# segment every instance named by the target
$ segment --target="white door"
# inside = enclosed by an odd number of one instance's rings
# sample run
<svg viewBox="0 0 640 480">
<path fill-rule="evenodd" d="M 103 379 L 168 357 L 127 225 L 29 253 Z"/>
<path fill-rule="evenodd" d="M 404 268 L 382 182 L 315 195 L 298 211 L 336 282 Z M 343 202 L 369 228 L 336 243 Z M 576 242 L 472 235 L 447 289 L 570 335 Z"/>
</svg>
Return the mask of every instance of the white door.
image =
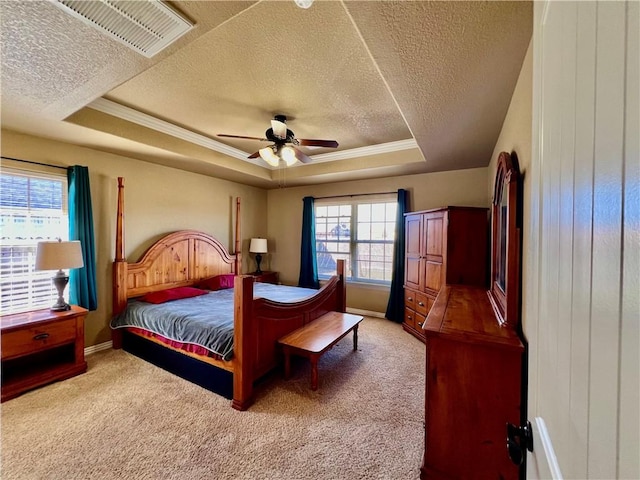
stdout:
<svg viewBox="0 0 640 480">
<path fill-rule="evenodd" d="M 534 2 L 533 146 L 529 178 L 531 205 L 525 230 L 529 247 L 524 253 L 523 316 L 530 347 L 528 413 L 534 429 L 534 454 L 528 458 L 528 478 L 640 478 L 640 347 L 640 281 L 640 253 L 639 60 L 640 2 L 632 1 L 571 2 Z"/>
</svg>

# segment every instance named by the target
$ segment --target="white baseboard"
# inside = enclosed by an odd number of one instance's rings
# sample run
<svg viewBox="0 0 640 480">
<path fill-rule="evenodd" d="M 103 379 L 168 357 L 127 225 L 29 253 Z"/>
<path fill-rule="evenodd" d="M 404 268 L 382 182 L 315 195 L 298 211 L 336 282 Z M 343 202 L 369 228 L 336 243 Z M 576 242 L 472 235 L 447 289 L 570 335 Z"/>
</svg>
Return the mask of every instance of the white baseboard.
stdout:
<svg viewBox="0 0 640 480">
<path fill-rule="evenodd" d="M 95 353 L 99 351 L 110 349 L 112 348 L 112 341 L 108 341 L 106 342 L 91 346 L 85 348 L 84 351 L 85 356 Z"/>
<path fill-rule="evenodd" d="M 538 478 L 550 478 L 554 480 L 562 480 L 563 478 L 551 439 L 550 435 L 543 417 L 535 417 L 535 422 L 534 435 L 537 431 L 538 435 L 534 436 L 534 443 L 536 443 L 542 447 L 541 449 L 536 449 L 536 445 L 534 445 L 534 454 L 538 462 L 539 467 L 544 469 L 542 475 Z"/>
<path fill-rule="evenodd" d="M 379 318 L 386 318 L 384 313 L 358 309 L 351 308 L 347 308 L 346 310 L 348 314 L 349 313 Z"/>
</svg>

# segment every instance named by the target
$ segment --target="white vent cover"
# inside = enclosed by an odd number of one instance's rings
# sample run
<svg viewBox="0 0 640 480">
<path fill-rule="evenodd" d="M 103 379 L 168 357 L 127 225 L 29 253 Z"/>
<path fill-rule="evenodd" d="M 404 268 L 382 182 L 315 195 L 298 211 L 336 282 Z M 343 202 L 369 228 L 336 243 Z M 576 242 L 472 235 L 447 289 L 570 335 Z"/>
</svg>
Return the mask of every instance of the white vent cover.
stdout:
<svg viewBox="0 0 640 480">
<path fill-rule="evenodd" d="M 107 34 L 141 54 L 147 57 L 151 57 L 156 54 L 193 28 L 193 24 L 181 16 L 170 7 L 158 0 L 50 0 L 54 4 L 89 25 Z"/>
</svg>

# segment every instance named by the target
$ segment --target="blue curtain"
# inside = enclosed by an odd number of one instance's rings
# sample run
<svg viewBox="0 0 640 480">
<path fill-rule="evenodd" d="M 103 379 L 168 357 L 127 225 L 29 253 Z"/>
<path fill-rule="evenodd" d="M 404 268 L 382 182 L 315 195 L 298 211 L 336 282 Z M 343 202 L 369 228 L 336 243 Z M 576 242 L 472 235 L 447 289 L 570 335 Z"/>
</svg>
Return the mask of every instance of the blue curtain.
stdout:
<svg viewBox="0 0 640 480">
<path fill-rule="evenodd" d="M 300 265 L 299 286 L 309 288 L 319 288 L 318 272 L 316 254 L 315 227 L 314 197 L 303 197 L 303 218 L 302 231 L 301 252 Z"/>
<path fill-rule="evenodd" d="M 80 240 L 84 262 L 84 267 L 79 269 L 70 269 L 69 292 L 70 303 L 79 305 L 90 310 L 97 310 L 97 293 L 93 220 L 88 167 L 76 166 L 68 167 L 67 173 L 68 183 L 69 225 L 69 240 Z"/>
<path fill-rule="evenodd" d="M 407 211 L 407 191 L 399 188 L 397 200 L 396 231 L 396 235 L 394 243 L 393 262 L 393 271 L 388 304 L 386 314 L 386 318 L 395 322 L 402 323 L 404 316 L 404 292 L 403 287 L 405 272 L 405 230 L 404 215 Z"/>
</svg>

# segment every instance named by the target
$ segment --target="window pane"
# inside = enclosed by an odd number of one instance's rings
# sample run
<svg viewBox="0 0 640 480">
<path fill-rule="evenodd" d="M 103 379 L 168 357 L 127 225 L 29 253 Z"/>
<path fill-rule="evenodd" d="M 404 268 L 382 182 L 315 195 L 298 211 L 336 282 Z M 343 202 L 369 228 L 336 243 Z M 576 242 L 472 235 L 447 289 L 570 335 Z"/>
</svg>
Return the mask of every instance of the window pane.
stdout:
<svg viewBox="0 0 640 480">
<path fill-rule="evenodd" d="M 392 241 L 396 240 L 395 239 L 395 222 L 387 222 L 385 225 L 385 240 Z"/>
<path fill-rule="evenodd" d="M 339 206 L 333 205 L 327 207 L 327 216 L 332 216 L 337 217 L 339 214 Z"/>
<path fill-rule="evenodd" d="M 327 207 L 325 206 L 319 206 L 317 207 L 316 208 L 316 218 L 325 217 L 327 216 Z"/>
<path fill-rule="evenodd" d="M 342 217 L 343 216 L 351 217 L 351 205 L 340 205 L 339 209 L 339 213 Z"/>
<path fill-rule="evenodd" d="M 371 226 L 371 239 L 374 240 L 385 240 L 385 230 L 386 224 L 382 223 L 372 223 Z"/>
<path fill-rule="evenodd" d="M 316 235 L 319 236 L 326 237 L 327 233 L 327 227 L 326 223 L 322 223 L 316 222 Z"/>
<path fill-rule="evenodd" d="M 357 240 L 360 241 L 367 240 L 371 240 L 371 236 L 370 225 L 369 223 L 364 223 L 364 224 L 359 222 L 357 228 Z"/>
<path fill-rule="evenodd" d="M 386 204 L 373 204 L 372 207 L 371 220 L 374 221 L 384 221 L 385 219 L 386 208 Z"/>
<path fill-rule="evenodd" d="M 386 206 L 387 206 L 386 211 L 386 216 L 385 220 L 388 222 L 395 223 L 397 211 L 397 203 L 387 203 Z"/>
<path fill-rule="evenodd" d="M 367 222 L 371 221 L 371 205 L 369 204 L 362 204 L 358 205 L 358 221 L 361 222 Z"/>
</svg>

